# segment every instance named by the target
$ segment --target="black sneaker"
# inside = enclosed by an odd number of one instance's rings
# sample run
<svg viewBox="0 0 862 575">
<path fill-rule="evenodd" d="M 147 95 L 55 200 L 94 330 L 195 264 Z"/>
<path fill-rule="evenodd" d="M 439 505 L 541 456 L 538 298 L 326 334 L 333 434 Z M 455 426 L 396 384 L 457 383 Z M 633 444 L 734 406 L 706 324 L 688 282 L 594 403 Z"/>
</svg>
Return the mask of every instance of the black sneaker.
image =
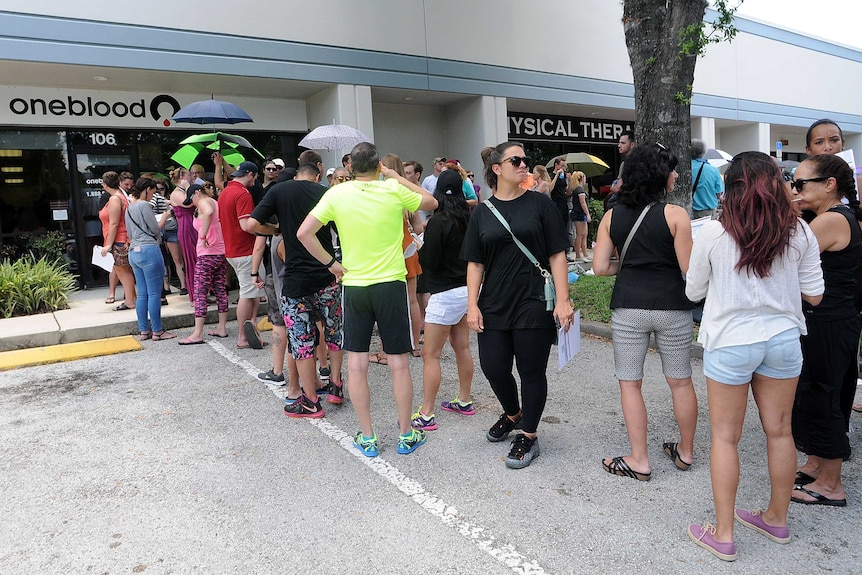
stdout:
<svg viewBox="0 0 862 575">
<path fill-rule="evenodd" d="M 533 459 L 539 456 L 540 452 L 539 446 L 537 438 L 530 438 L 523 434 L 518 434 L 512 442 L 512 447 L 505 461 L 506 467 L 514 469 L 520 469 L 530 465 Z"/>
<path fill-rule="evenodd" d="M 184 288 L 183 288 L 179 290 L 179 295 L 184 296 L 184 295 L 188 295 L 188 289 Z"/>
<path fill-rule="evenodd" d="M 272 369 L 267 372 L 258 374 L 257 377 L 258 380 L 264 383 L 270 383 L 279 386 L 284 386 L 285 382 L 284 373 L 276 375 Z"/>
<path fill-rule="evenodd" d="M 324 416 L 324 412 L 319 400 L 313 403 L 308 397 L 303 394 L 299 399 L 290 405 L 286 405 L 284 408 L 285 415 L 294 418 L 319 418 Z"/>
<path fill-rule="evenodd" d="M 319 374 L 319 378 L 324 385 L 324 386 L 329 383 L 331 372 L 331 368 L 326 368 L 320 367 L 318 370 Z"/>
<path fill-rule="evenodd" d="M 327 402 L 334 404 L 342 404 L 344 401 L 344 396 L 343 383 L 337 384 L 331 380 L 329 384 L 329 393 L 327 397 Z"/>
<path fill-rule="evenodd" d="M 521 418 L 520 414 L 518 415 L 516 420 L 512 421 L 504 412 L 499 419 L 489 430 L 486 435 L 486 438 L 491 442 L 499 442 L 505 440 L 511 431 L 519 426 Z"/>
</svg>

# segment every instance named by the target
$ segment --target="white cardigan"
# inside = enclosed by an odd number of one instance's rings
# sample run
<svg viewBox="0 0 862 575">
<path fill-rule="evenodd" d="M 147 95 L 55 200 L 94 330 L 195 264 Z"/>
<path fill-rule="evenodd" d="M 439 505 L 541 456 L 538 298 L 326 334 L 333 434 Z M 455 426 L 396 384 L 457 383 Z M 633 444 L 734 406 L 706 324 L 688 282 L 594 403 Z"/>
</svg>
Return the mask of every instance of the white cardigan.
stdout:
<svg viewBox="0 0 862 575">
<path fill-rule="evenodd" d="M 711 221 L 704 224 L 695 237 L 687 276 L 686 296 L 693 301 L 706 300 L 698 340 L 707 350 L 767 341 L 772 337 L 786 330 L 798 328 L 801 335 L 807 333 L 802 308 L 801 294 L 815 296 L 824 293 L 824 282 L 820 262 L 819 245 L 812 231 L 804 221 L 798 220 L 796 232 L 791 235 L 789 248 L 782 257 L 774 261 L 768 277 L 760 278 L 745 271 L 737 272 L 734 268 L 740 257 L 739 247 L 719 221 Z"/>
</svg>

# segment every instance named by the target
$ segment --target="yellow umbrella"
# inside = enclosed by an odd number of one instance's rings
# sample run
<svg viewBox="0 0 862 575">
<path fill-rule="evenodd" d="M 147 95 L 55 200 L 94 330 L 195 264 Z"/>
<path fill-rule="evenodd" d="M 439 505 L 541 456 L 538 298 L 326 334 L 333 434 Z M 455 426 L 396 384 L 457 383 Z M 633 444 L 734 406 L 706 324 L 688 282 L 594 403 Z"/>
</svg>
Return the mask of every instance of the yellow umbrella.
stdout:
<svg viewBox="0 0 862 575">
<path fill-rule="evenodd" d="M 605 173 L 611 167 L 599 158 L 590 154 L 579 152 L 568 153 L 564 156 L 568 172 L 581 171 L 588 177 L 600 176 Z M 557 156 L 546 165 L 547 168 L 553 168 Z"/>
</svg>

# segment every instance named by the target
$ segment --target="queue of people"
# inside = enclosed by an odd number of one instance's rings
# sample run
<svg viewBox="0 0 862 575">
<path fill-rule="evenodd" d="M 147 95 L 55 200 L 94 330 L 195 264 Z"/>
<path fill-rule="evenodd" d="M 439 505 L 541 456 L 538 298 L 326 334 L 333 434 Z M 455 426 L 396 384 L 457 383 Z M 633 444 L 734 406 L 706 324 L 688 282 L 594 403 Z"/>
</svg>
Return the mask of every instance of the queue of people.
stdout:
<svg viewBox="0 0 862 575">
<path fill-rule="evenodd" d="M 422 165 L 391 154 L 381 157 L 373 143 L 355 145 L 324 188 L 322 157 L 313 151 L 304 152 L 294 173 L 283 172 L 283 161 L 267 160 L 264 195 L 253 201 L 258 167 L 249 161 L 215 179 L 224 190 L 217 201 L 183 169 L 172 175 L 176 187 L 170 195 L 180 244 L 194 233 L 194 256 L 183 250 L 186 285 L 194 285 L 195 329 L 180 345 L 202 343 L 207 297 L 215 294 L 220 322 L 210 336 L 226 337 L 227 300 L 224 277 L 228 262 L 240 277 L 240 347 L 262 347 L 254 322 L 263 276 L 275 273 L 281 286 L 270 295 L 283 323 L 273 335 L 273 369 L 259 379 L 287 389 L 284 411 L 289 418 L 324 417 L 323 403 L 342 405 L 347 390 L 360 427 L 352 442 L 364 456 L 375 457 L 382 449 L 370 412 L 369 362 L 388 365 L 398 417 L 397 453 L 413 453 L 438 426 L 435 410 L 441 386 L 440 356 L 447 339 L 455 352 L 459 387 L 438 407 L 462 416 L 476 415 L 472 397 L 474 366 L 468 331 L 477 331 L 480 366 L 503 411 L 485 434 L 490 443 L 502 442 L 517 430 L 504 464 L 515 469 L 527 467 L 540 455 L 538 428 L 547 398 L 547 363 L 557 330 L 571 328 L 574 318 L 567 279 L 567 248 L 582 249 L 580 225 L 568 238 L 569 196 L 587 213 L 583 177 L 555 164 L 554 176 L 536 166 L 533 185 L 525 187 L 532 163 L 521 144 L 508 141 L 482 151 L 484 177 L 493 195 L 481 202 L 466 171 L 457 162 L 436 157 L 434 173 L 420 184 Z M 593 267 L 595 275 L 617 275 L 611 300 L 614 359 L 630 452 L 600 461 L 606 473 L 647 482 L 652 476 L 642 372 L 650 336 L 655 336 L 680 436 L 661 444 L 661 452 L 683 473 L 696 463 L 695 431 L 699 409 L 690 367 L 694 303 L 706 299 L 698 339 L 703 346 L 711 432 L 710 467 L 716 523 L 690 524 L 687 534 L 694 542 L 725 561 L 736 559 L 735 522 L 780 543 L 790 542 L 789 504 L 845 506 L 848 498 L 841 481 L 841 464 L 850 454 L 847 434 L 855 391 L 862 305 L 862 217 L 853 170 L 837 154 L 843 147 L 843 134 L 836 123 L 825 120 L 813 124 L 807 134 L 807 158 L 788 183 L 772 157 L 754 151 L 737 154 L 726 171 L 720 205 L 701 204 L 713 217 L 693 239 L 689 213 L 665 200 L 677 183 L 677 156 L 662 144 L 627 141 L 626 160 L 617 180 L 616 199 L 599 224 Z M 128 204 L 106 173 L 105 186 L 110 195 L 103 219 L 108 247 L 120 259 L 125 245 L 139 288 L 136 301 L 141 339 L 173 338 L 161 328 L 157 295 L 163 275 L 153 254 L 164 223 L 149 204 L 158 183 L 143 177 L 134 184 Z M 771 495 L 765 509 L 735 507 L 740 473 L 738 447 L 750 388 L 754 396 L 766 436 Z M 414 354 L 423 360 L 423 397 L 414 413 L 409 359 Z M 369 356 L 374 324 L 383 343 L 380 352 Z M 804 465 L 796 466 L 796 449 L 808 455 Z M 347 378 L 342 374 L 343 352 L 347 352 Z M 269 240 L 273 254 L 260 256 Z"/>
</svg>

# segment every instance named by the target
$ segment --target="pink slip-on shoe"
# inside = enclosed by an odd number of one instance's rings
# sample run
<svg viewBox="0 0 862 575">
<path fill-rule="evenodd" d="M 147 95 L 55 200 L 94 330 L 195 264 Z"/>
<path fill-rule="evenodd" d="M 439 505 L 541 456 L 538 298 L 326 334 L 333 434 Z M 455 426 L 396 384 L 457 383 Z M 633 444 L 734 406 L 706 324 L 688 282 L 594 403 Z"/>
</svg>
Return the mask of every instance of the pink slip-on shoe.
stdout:
<svg viewBox="0 0 862 575">
<path fill-rule="evenodd" d="M 717 557 L 725 561 L 735 561 L 737 557 L 735 542 L 725 543 L 719 542 L 714 539 L 715 527 L 707 522 L 702 525 L 694 524 L 690 524 L 688 528 L 688 535 L 693 542 L 707 550 Z"/>
<path fill-rule="evenodd" d="M 789 543 L 791 539 L 788 526 L 772 526 L 766 523 L 762 517 L 764 510 L 760 509 L 749 511 L 742 508 L 736 508 L 734 514 L 736 519 L 740 524 L 765 536 L 769 539 L 777 543 L 784 544 Z"/>
</svg>

